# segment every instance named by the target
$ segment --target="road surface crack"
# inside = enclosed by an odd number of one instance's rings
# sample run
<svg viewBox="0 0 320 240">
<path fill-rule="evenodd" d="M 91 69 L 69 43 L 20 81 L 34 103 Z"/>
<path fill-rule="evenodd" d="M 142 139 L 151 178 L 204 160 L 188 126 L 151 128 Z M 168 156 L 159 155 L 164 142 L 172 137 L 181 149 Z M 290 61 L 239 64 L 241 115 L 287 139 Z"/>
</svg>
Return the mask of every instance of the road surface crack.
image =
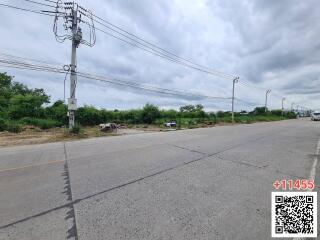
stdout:
<svg viewBox="0 0 320 240">
<path fill-rule="evenodd" d="M 68 210 L 66 218 L 67 222 L 71 221 L 70 225 L 71 225 L 67 232 L 67 239 L 73 239 L 78 240 L 78 236 L 77 229 L 75 213 L 72 196 L 72 193 L 70 179 L 69 168 L 67 154 L 65 143 L 63 143 L 64 147 L 64 154 L 65 158 L 64 171 L 62 174 L 63 178 L 64 176 L 65 184 L 65 188 L 64 186 L 65 191 L 63 193 L 67 195 L 67 199 L 70 203 L 70 205 L 68 205 L 69 210 Z"/>
<path fill-rule="evenodd" d="M 239 161 L 224 158 L 220 156 L 216 156 L 216 158 L 217 158 L 224 161 L 228 161 L 233 163 L 237 163 L 238 164 L 252 167 L 256 168 L 261 169 L 265 168 L 269 166 L 268 164 L 262 166 L 253 164 L 243 161 L 237 160 Z"/>
<path fill-rule="evenodd" d="M 181 149 L 186 150 L 192 152 L 198 153 L 203 155 L 207 155 L 208 154 L 200 151 L 195 150 L 180 146 L 173 144 L 169 144 L 169 146 L 171 146 Z"/>
</svg>

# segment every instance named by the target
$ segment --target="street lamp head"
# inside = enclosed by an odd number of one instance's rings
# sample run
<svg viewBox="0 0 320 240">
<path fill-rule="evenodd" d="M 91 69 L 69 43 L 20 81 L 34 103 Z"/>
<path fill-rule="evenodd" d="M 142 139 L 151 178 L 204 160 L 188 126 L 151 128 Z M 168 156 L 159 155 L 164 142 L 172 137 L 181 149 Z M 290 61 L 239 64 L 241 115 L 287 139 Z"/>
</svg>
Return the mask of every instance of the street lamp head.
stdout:
<svg viewBox="0 0 320 240">
<path fill-rule="evenodd" d="M 239 79 L 239 77 L 237 77 L 233 79 L 234 84 L 235 83 L 238 83 Z"/>
</svg>

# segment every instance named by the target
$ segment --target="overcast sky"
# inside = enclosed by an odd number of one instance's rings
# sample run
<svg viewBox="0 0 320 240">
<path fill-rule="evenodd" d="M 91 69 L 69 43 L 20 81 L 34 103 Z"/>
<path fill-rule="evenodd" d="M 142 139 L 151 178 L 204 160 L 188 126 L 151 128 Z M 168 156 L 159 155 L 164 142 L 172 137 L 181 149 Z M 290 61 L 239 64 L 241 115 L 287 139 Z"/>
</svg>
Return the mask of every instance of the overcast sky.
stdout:
<svg viewBox="0 0 320 240">
<path fill-rule="evenodd" d="M 286 96 L 285 107 L 290 108 L 292 102 L 312 108 L 319 108 L 320 45 L 319 2 L 315 0 L 211 0 L 188 0 L 98 0 L 94 1 L 79 0 L 78 3 L 91 10 L 98 16 L 178 55 L 218 71 L 240 76 L 240 82 L 236 86 L 236 97 L 257 105 L 263 105 L 265 100 L 265 89 L 273 89 L 269 101 L 271 108 L 281 108 L 281 98 Z M 95 47 L 79 46 L 78 51 L 78 70 L 138 83 L 146 83 L 165 88 L 178 89 L 213 96 L 230 97 L 232 92 L 232 80 L 216 77 L 178 65 L 136 48 L 97 31 L 97 41 Z M 25 57 L 70 65 L 71 42 L 57 43 L 52 31 L 53 17 L 46 16 L 0 7 L 0 52 Z M 156 104 L 163 108 L 176 108 L 181 105 L 202 103 L 208 110 L 231 109 L 231 100 L 194 100 L 153 94 L 79 78 L 76 93 L 79 105 L 87 104 L 109 109 L 125 109 L 142 106 L 147 102 Z M 0 71 L 14 75 L 16 81 L 22 82 L 31 87 L 44 88 L 53 101 L 63 98 L 63 86 L 64 74 L 43 73 L 0 67 Z M 50 7 L 41 6 L 21 0 L 1 0 L 0 2 L 31 9 L 40 9 L 51 10 Z M 250 109 L 250 106 L 236 101 L 236 110 Z M 44 0 L 35 0 L 39 2 L 50 4 Z"/>
</svg>

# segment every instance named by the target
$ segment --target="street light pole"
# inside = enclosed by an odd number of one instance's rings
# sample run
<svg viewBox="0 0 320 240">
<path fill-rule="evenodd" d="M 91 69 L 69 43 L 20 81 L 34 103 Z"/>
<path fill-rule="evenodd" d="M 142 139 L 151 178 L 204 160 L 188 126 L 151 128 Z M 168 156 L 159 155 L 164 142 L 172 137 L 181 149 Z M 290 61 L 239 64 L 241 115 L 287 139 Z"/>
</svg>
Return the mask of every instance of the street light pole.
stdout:
<svg viewBox="0 0 320 240">
<path fill-rule="evenodd" d="M 266 92 L 265 105 L 265 112 L 267 112 L 267 105 L 268 95 L 271 91 L 269 88 Z"/>
<path fill-rule="evenodd" d="M 239 77 L 235 77 L 237 78 L 233 79 L 233 83 L 232 94 L 232 123 L 234 123 L 234 97 L 235 83 L 237 83 L 239 81 Z"/>
<path fill-rule="evenodd" d="M 286 98 L 282 98 L 282 117 L 284 114 L 284 102 Z"/>
</svg>

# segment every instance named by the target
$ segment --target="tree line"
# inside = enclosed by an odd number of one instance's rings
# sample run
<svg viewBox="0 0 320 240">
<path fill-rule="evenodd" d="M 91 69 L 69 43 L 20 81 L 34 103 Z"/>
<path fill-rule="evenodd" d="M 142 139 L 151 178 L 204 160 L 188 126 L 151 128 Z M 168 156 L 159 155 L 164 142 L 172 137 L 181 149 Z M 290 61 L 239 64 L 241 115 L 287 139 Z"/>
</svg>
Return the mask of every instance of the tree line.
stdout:
<svg viewBox="0 0 320 240">
<path fill-rule="evenodd" d="M 20 131 L 23 125 L 33 125 L 45 129 L 67 125 L 68 121 L 67 112 L 67 106 L 63 101 L 59 100 L 50 105 L 50 96 L 46 94 L 44 90 L 38 88 L 32 89 L 21 83 L 13 81 L 13 77 L 5 73 L 0 73 L 0 131 L 6 130 L 14 132 Z M 204 123 L 213 124 L 220 120 L 230 122 L 231 118 L 230 112 L 223 112 L 211 113 L 205 112 L 202 104 L 181 106 L 179 110 L 172 109 L 166 110 L 160 109 L 156 106 L 148 103 L 142 109 L 121 110 L 113 109 L 115 110 L 98 109 L 93 106 L 86 105 L 78 108 L 76 112 L 76 120 L 78 124 L 85 126 L 90 126 L 108 122 L 113 122 L 121 124 L 155 124 L 160 125 L 167 121 L 177 121 L 177 123 L 191 126 L 200 123 Z M 264 115 L 264 109 L 257 108 L 249 115 Z M 280 110 L 267 113 L 271 115 L 279 116 L 283 113 Z M 236 113 L 236 119 L 241 117 L 241 113 Z M 286 115 L 286 117 L 294 117 L 292 116 Z"/>
</svg>

